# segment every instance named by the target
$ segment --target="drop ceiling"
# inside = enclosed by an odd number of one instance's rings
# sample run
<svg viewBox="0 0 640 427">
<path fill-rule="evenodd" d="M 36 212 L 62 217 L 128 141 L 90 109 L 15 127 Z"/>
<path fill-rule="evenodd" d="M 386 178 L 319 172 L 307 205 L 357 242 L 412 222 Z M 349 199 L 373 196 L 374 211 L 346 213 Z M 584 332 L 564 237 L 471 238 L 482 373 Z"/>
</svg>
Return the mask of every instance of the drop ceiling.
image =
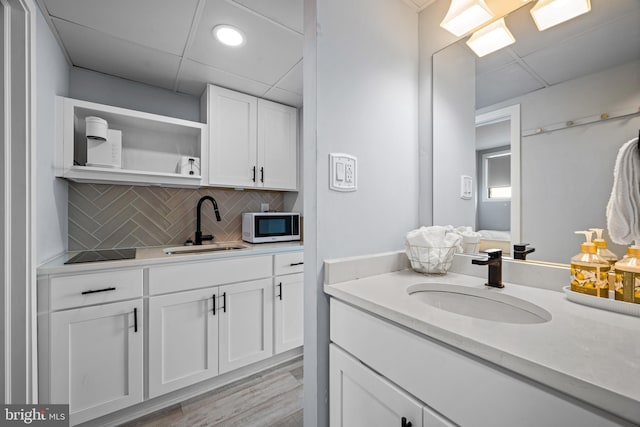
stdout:
<svg viewBox="0 0 640 427">
<path fill-rule="evenodd" d="M 200 97 L 207 83 L 212 83 L 267 99 L 298 107 L 302 105 L 303 0 L 152 0 L 38 0 L 38 4 L 71 65 Z M 232 25 L 242 30 L 247 38 L 246 44 L 239 48 L 225 47 L 212 37 L 211 29 L 218 24 Z"/>
<path fill-rule="evenodd" d="M 591 0 L 592 10 L 588 13 L 542 32 L 538 31 L 529 12 L 533 2 L 510 14 L 505 21 L 516 40 L 516 44 L 476 60 L 476 107 L 480 108 L 527 93 L 635 60 L 640 60 L 640 0 Z"/>
</svg>

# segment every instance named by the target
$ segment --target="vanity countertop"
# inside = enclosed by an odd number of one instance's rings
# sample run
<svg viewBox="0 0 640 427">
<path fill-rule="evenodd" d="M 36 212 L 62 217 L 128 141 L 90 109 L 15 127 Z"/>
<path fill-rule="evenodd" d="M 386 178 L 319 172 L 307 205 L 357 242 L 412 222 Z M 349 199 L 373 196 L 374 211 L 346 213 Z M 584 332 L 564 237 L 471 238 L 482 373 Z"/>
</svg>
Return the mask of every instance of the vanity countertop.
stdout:
<svg viewBox="0 0 640 427">
<path fill-rule="evenodd" d="M 301 241 L 287 242 L 254 244 L 243 242 L 214 242 L 212 246 L 231 244 L 241 244 L 247 247 L 242 249 L 193 253 L 177 253 L 169 255 L 164 253 L 164 249 L 177 246 L 169 246 L 142 248 L 136 249 L 136 255 L 134 259 L 68 264 L 63 263 L 79 252 L 69 252 L 54 259 L 38 268 L 38 275 L 76 273 L 117 268 L 146 267 L 153 265 L 165 265 L 173 263 L 210 260 L 244 256 L 253 256 L 302 251 L 304 247 Z"/>
<path fill-rule="evenodd" d="M 426 276 L 408 269 L 325 285 L 324 291 L 331 296 L 382 317 L 522 375 L 640 425 L 640 318 L 614 313 L 577 304 L 567 300 L 564 293 L 507 283 L 503 289 L 485 288 L 485 279 L 452 273 L 441 276 Z M 407 288 L 418 283 L 447 283 L 482 289 L 489 293 L 502 293 L 526 300 L 547 310 L 553 316 L 549 322 L 535 324 L 512 324 L 474 318 L 452 313 L 425 304 L 407 294 Z"/>
</svg>

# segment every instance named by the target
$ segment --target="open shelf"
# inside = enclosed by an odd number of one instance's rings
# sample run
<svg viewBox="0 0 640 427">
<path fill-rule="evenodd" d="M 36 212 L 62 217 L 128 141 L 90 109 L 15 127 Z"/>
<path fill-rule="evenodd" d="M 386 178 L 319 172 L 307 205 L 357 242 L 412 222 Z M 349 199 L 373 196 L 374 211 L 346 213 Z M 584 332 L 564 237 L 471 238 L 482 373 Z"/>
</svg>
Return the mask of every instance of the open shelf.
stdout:
<svg viewBox="0 0 640 427">
<path fill-rule="evenodd" d="M 55 175 L 79 182 L 108 183 L 135 185 L 159 185 L 193 187 L 202 186 L 201 176 L 206 176 L 206 166 L 207 151 L 206 136 L 207 128 L 206 124 L 116 107 L 104 105 L 62 97 L 58 97 L 58 145 Z M 87 156 L 86 150 L 85 121 L 86 116 L 97 116 L 107 121 L 110 129 L 120 130 L 122 134 L 122 163 L 120 168 L 86 166 Z M 183 156 L 196 157 L 201 159 L 201 174 L 196 176 L 179 174 L 179 165 Z"/>
</svg>

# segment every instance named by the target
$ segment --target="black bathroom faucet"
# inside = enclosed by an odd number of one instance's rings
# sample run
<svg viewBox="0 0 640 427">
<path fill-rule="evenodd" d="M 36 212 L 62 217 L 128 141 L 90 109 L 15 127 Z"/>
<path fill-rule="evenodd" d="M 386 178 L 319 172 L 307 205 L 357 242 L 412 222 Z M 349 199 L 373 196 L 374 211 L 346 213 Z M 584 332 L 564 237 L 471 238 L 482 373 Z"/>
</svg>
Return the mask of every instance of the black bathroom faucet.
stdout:
<svg viewBox="0 0 640 427">
<path fill-rule="evenodd" d="M 535 251 L 535 248 L 529 247 L 529 243 L 517 243 L 519 244 L 514 244 L 513 251 L 513 255 L 514 259 L 521 260 L 526 260 L 526 255 L 531 253 Z"/>
<path fill-rule="evenodd" d="M 472 264 L 481 265 L 488 265 L 488 282 L 484 285 L 492 287 L 502 288 L 505 286 L 502 282 L 502 250 L 498 249 L 491 249 L 484 251 L 489 257 L 481 260 L 476 258 L 472 259 Z"/>
<path fill-rule="evenodd" d="M 202 241 L 209 241 L 214 239 L 214 235 L 203 235 L 201 229 L 201 213 L 202 205 L 204 201 L 209 200 L 212 202 L 217 222 L 221 222 L 221 218 L 216 200 L 210 196 L 202 196 L 197 205 L 196 231 L 195 234 L 195 245 L 202 245 Z"/>
</svg>

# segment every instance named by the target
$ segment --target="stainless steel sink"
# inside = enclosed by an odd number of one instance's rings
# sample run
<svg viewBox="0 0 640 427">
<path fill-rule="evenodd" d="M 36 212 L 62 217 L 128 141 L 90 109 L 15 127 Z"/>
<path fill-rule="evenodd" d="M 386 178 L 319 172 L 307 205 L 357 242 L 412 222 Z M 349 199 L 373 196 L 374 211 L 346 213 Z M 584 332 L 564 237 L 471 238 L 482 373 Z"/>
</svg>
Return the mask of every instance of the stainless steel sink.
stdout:
<svg viewBox="0 0 640 427">
<path fill-rule="evenodd" d="M 217 243 L 219 244 L 214 244 L 191 246 L 183 246 L 173 247 L 167 248 L 163 250 L 166 255 L 172 255 L 196 253 L 208 252 L 231 251 L 245 249 L 249 247 L 240 243 Z"/>
<path fill-rule="evenodd" d="M 407 291 L 412 297 L 423 303 L 436 308 L 465 316 L 505 323 L 526 324 L 544 323 L 550 321 L 552 317 L 550 313 L 541 307 L 522 299 L 487 289 L 474 288 L 449 284 L 437 283 L 424 283 L 410 286 Z"/>
</svg>

